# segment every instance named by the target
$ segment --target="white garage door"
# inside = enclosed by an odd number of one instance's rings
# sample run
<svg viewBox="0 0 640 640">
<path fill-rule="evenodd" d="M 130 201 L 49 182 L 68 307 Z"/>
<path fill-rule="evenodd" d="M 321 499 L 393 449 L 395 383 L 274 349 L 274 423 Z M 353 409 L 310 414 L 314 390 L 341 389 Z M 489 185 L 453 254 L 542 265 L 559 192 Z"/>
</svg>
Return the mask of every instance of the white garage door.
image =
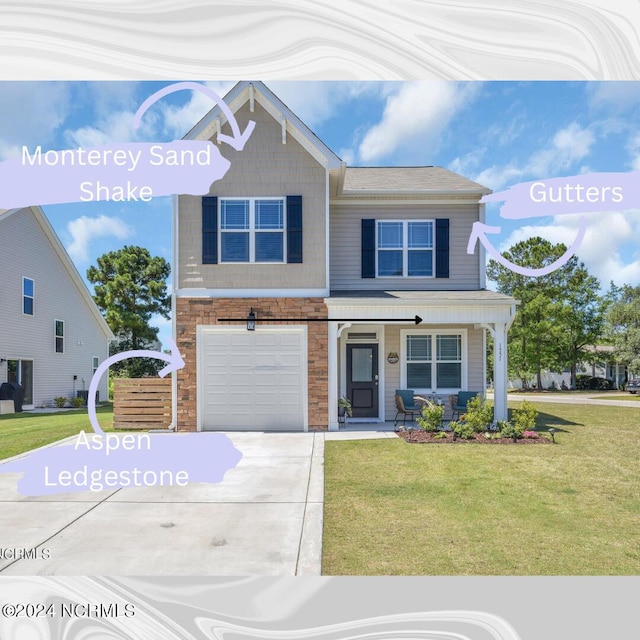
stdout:
<svg viewBox="0 0 640 640">
<path fill-rule="evenodd" d="M 271 430 L 304 431 L 307 425 L 307 344 L 306 327 L 256 327 L 256 331 L 249 331 L 244 327 L 198 327 L 198 399 L 200 428 L 204 430 Z"/>
</svg>

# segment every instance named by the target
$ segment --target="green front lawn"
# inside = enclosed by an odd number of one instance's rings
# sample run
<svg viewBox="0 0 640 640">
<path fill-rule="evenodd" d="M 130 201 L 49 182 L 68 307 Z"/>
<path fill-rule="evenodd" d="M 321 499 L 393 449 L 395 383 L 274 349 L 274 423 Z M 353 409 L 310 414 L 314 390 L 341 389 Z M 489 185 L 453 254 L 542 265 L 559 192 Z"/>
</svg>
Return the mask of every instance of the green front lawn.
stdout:
<svg viewBox="0 0 640 640">
<path fill-rule="evenodd" d="M 634 408 L 556 404 L 539 404 L 539 430 L 555 427 L 558 445 L 408 444 L 399 438 L 363 441 L 327 441 L 325 449 L 325 499 L 323 553 L 323 574 L 331 575 L 640 575 L 640 412 Z"/>
<path fill-rule="evenodd" d="M 85 409 L 53 413 L 33 414 L 27 412 L 0 416 L 0 460 L 40 447 L 76 434 L 83 430 L 89 432 L 93 431 Z M 98 419 L 103 431 L 112 430 L 113 420 L 113 413 L 112 404 L 97 408 Z"/>
</svg>

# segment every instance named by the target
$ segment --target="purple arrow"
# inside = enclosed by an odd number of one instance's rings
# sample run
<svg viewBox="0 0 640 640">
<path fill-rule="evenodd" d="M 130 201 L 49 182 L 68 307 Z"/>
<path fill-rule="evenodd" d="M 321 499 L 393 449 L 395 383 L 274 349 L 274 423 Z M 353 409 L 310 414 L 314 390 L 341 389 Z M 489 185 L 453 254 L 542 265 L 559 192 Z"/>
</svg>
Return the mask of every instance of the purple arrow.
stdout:
<svg viewBox="0 0 640 640">
<path fill-rule="evenodd" d="M 558 269 L 565 264 L 576 253 L 582 242 L 586 231 L 586 220 L 585 216 L 581 216 L 579 220 L 579 231 L 574 241 L 567 251 L 555 261 L 543 268 L 531 268 L 523 267 L 512 262 L 503 257 L 500 253 L 490 242 L 486 236 L 487 233 L 499 233 L 502 228 L 487 225 L 479 221 L 474 222 L 472 230 L 469 239 L 467 249 L 467 254 L 473 254 L 475 249 L 476 242 L 479 241 L 486 249 L 495 260 L 510 270 L 525 276 L 530 276 L 534 277 L 546 275 Z"/>
<path fill-rule="evenodd" d="M 110 365 L 125 359 L 142 357 L 159 359 L 169 363 L 157 374 L 161 377 L 164 377 L 170 373 L 184 367 L 185 363 L 175 342 L 172 338 L 166 338 L 171 350 L 171 354 L 166 354 L 158 351 L 146 350 L 132 350 L 119 353 L 112 356 L 103 362 L 98 368 L 93 376 L 89 387 L 88 396 L 88 413 L 90 422 L 96 434 L 105 435 L 99 424 L 96 412 L 96 394 L 98 386 L 102 376 L 108 369 Z"/>
<path fill-rule="evenodd" d="M 214 102 L 218 104 L 225 115 L 230 125 L 233 132 L 233 136 L 229 136 L 220 133 L 217 139 L 228 144 L 238 151 L 243 149 L 255 126 L 253 119 L 249 121 L 243 133 L 240 132 L 239 126 L 232 111 L 220 97 L 214 91 L 203 85 L 193 82 L 181 82 L 170 85 L 159 90 L 146 99 L 139 108 L 134 117 L 134 128 L 137 129 L 144 114 L 152 105 L 163 97 L 172 93 L 184 90 L 192 90 L 197 91 L 211 98 Z"/>
</svg>

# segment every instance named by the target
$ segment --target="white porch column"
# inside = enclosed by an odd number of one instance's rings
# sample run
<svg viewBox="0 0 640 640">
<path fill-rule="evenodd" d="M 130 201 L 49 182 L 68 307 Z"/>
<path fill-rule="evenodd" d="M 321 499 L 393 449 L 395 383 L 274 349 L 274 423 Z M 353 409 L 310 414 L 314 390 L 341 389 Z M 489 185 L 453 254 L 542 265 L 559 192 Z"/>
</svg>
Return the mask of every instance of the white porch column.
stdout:
<svg viewBox="0 0 640 640">
<path fill-rule="evenodd" d="M 339 427 L 338 420 L 338 327 L 338 323 L 334 322 L 328 322 L 328 401 L 329 405 L 328 409 L 328 423 L 329 431 L 337 431 Z"/>
<path fill-rule="evenodd" d="M 494 339 L 494 412 L 496 420 L 508 420 L 507 401 L 507 381 L 508 377 L 507 366 L 507 328 L 505 323 L 495 323 L 493 335 Z"/>
</svg>

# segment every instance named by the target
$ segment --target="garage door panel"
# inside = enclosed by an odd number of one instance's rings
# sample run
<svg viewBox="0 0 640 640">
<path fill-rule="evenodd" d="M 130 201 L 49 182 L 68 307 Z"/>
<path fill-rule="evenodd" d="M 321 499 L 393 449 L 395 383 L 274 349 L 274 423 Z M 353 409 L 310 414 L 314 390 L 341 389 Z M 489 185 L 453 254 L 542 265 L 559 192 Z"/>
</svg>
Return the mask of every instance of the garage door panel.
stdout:
<svg viewBox="0 0 640 640">
<path fill-rule="evenodd" d="M 198 389 L 202 429 L 210 430 L 303 430 L 306 422 L 306 400 L 307 361 L 306 333 L 299 328 L 292 328 L 273 330 L 240 331 L 236 328 L 227 330 L 216 328 L 202 328 L 198 343 L 199 372 Z"/>
</svg>

